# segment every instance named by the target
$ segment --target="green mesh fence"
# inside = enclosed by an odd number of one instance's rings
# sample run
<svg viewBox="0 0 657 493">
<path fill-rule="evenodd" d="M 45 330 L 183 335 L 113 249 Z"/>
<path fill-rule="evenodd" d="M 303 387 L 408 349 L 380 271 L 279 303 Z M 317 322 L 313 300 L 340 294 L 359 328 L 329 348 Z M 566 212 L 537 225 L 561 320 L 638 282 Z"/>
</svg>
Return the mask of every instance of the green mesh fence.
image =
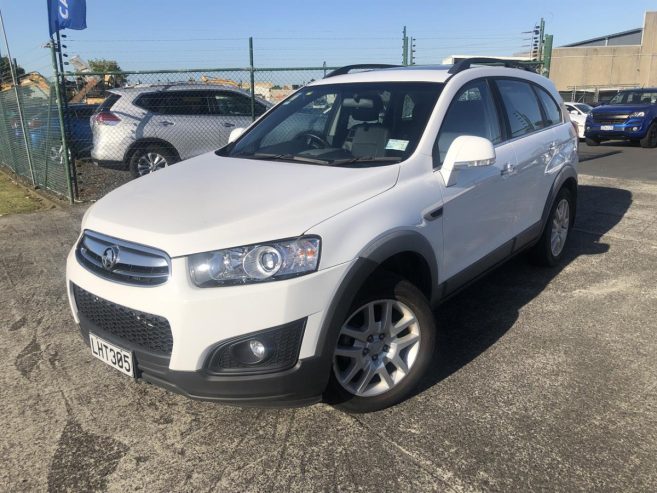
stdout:
<svg viewBox="0 0 657 493">
<path fill-rule="evenodd" d="M 0 163 L 34 186 L 51 191 L 62 196 L 69 196 L 69 176 L 64 158 L 60 127 L 55 94 L 52 83 L 40 77 L 33 81 L 25 78 L 16 89 L 10 84 L 4 84 L 0 93 Z"/>
</svg>

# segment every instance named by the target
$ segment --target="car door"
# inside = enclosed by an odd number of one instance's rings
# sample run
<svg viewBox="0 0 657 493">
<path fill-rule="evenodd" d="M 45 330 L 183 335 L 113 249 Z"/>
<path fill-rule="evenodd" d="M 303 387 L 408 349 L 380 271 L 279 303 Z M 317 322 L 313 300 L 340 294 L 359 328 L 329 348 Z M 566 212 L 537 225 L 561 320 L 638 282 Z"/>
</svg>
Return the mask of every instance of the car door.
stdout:
<svg viewBox="0 0 657 493">
<path fill-rule="evenodd" d="M 545 200 L 542 196 L 543 175 L 551 152 L 554 140 L 550 131 L 546 126 L 538 97 L 530 82 L 520 79 L 505 78 L 494 80 L 503 105 L 511 143 L 516 152 L 517 164 L 509 179 L 513 184 L 519 213 L 513 225 L 513 235 L 519 235 L 538 223 L 541 217 Z"/>
<path fill-rule="evenodd" d="M 213 91 L 210 98 L 211 108 L 211 112 L 213 116 L 213 128 L 215 129 L 218 140 L 218 147 L 225 145 L 233 129 L 238 128 L 246 128 L 253 122 L 250 97 L 234 91 L 226 90 L 220 91 Z M 256 101 L 255 106 L 256 118 L 264 113 L 266 109 L 264 105 Z"/>
<path fill-rule="evenodd" d="M 173 145 L 177 151 L 181 159 L 187 159 L 195 156 L 221 147 L 214 125 L 214 118 L 210 113 L 209 90 L 188 90 L 174 89 L 163 93 L 158 113 L 152 117 L 152 122 L 156 128 L 157 137 Z"/>
<path fill-rule="evenodd" d="M 496 159 L 495 165 L 459 169 L 455 184 L 446 187 L 443 179 L 443 244 L 442 279 L 447 279 L 448 290 L 477 275 L 479 270 L 484 270 L 511 251 L 512 228 L 517 208 L 515 199 L 516 191 L 508 177 L 508 170 L 512 170 L 516 161 L 513 145 L 504 141 L 502 120 L 489 81 L 485 79 L 477 79 L 466 84 L 455 95 L 443 119 L 433 150 L 434 165 L 436 172 L 440 170 L 450 145 L 460 135 L 470 135 L 489 139 L 495 145 Z M 441 180 L 441 173 L 434 173 Z"/>
</svg>

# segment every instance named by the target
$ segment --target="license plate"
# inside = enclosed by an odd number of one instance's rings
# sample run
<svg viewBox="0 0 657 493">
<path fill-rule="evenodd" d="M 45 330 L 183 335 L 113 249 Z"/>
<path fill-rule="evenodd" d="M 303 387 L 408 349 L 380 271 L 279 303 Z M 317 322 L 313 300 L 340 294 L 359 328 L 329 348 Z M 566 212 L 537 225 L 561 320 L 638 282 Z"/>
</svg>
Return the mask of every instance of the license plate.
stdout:
<svg viewBox="0 0 657 493">
<path fill-rule="evenodd" d="M 602 131 L 612 131 L 614 130 L 614 126 L 612 125 L 602 125 L 601 128 Z"/>
<path fill-rule="evenodd" d="M 127 375 L 134 377 L 134 360 L 132 352 L 126 350 L 116 346 L 106 341 L 91 333 L 89 335 L 92 354 L 97 358 L 116 369 Z"/>
</svg>

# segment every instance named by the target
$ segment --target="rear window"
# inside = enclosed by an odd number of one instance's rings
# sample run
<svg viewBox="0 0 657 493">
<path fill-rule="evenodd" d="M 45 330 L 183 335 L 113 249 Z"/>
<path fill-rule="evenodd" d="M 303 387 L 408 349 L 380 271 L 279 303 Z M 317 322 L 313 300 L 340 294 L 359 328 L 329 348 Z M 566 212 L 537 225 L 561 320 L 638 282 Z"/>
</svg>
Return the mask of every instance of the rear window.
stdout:
<svg viewBox="0 0 657 493">
<path fill-rule="evenodd" d="M 155 113 L 159 112 L 159 109 L 162 102 L 162 92 L 155 92 L 153 93 L 146 93 L 141 95 L 135 100 L 134 104 L 139 107 L 148 111 Z"/>
<path fill-rule="evenodd" d="M 104 112 L 105 111 L 109 111 L 114 105 L 122 97 L 115 93 L 109 93 L 105 100 L 97 107 L 96 113 Z"/>
</svg>

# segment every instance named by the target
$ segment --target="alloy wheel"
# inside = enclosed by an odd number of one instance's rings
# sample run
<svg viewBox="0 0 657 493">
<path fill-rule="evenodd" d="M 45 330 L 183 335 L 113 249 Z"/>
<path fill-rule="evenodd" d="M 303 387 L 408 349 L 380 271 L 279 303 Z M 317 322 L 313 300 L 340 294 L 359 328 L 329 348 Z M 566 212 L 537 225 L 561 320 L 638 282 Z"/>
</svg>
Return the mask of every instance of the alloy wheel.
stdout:
<svg viewBox="0 0 657 493">
<path fill-rule="evenodd" d="M 169 164 L 166 158 L 160 154 L 156 152 L 148 152 L 139 157 L 137 164 L 137 169 L 139 176 L 142 176 L 149 173 L 154 172 L 165 167 Z"/>
<path fill-rule="evenodd" d="M 560 255 L 564 247 L 567 237 L 570 225 L 570 218 L 569 203 L 567 199 L 562 198 L 556 207 L 552 223 L 551 238 L 550 244 L 552 256 L 556 257 Z"/>
<path fill-rule="evenodd" d="M 355 310 L 341 328 L 334 356 L 333 368 L 336 379 L 343 388 L 353 395 L 363 397 L 373 397 L 388 391 L 399 384 L 409 373 L 416 361 L 421 342 L 420 329 L 417 317 L 407 305 L 391 298 L 368 303 Z"/>
</svg>

